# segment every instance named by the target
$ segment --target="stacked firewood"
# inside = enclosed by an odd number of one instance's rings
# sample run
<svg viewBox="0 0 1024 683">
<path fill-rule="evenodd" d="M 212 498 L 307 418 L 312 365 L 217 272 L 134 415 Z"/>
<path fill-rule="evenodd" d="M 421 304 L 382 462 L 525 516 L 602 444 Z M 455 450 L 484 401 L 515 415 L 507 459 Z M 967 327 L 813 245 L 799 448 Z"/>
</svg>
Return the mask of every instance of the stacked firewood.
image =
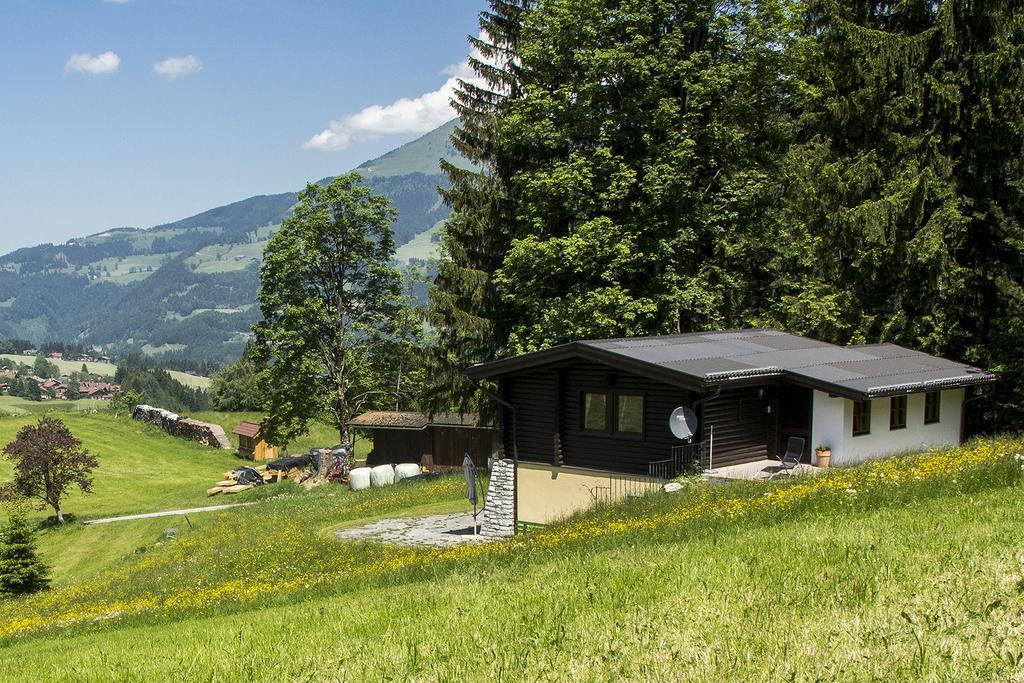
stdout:
<svg viewBox="0 0 1024 683">
<path fill-rule="evenodd" d="M 265 465 L 252 468 L 261 476 L 263 484 L 276 483 L 288 479 L 297 484 L 301 483 L 310 475 L 307 470 L 297 467 L 293 467 L 286 471 L 268 469 Z M 213 496 L 221 493 L 228 494 L 239 493 L 253 488 L 260 484 L 252 483 L 243 483 L 239 481 L 237 470 L 225 472 L 222 480 L 217 482 L 213 487 L 207 489 L 207 496 Z"/>
</svg>

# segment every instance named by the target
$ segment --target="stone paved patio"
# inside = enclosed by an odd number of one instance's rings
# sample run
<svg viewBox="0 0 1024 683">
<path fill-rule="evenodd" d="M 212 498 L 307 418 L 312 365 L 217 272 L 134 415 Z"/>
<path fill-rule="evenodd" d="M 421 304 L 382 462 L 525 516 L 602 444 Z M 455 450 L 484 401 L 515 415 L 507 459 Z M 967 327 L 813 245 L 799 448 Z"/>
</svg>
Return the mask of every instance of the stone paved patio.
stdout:
<svg viewBox="0 0 1024 683">
<path fill-rule="evenodd" d="M 350 540 L 363 540 L 402 545 L 446 547 L 463 543 L 486 542 L 486 538 L 473 534 L 473 517 L 471 513 L 455 513 L 449 514 L 384 519 L 368 524 L 344 529 L 335 533 L 340 538 Z M 483 520 L 482 513 L 477 520 L 478 526 Z"/>
</svg>

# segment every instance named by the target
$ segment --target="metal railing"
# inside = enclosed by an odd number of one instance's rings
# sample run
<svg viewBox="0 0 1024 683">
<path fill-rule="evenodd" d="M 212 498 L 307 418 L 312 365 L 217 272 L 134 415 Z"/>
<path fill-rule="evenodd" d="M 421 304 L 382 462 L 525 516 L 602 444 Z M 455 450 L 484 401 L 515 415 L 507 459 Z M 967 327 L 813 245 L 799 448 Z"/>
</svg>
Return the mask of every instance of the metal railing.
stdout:
<svg viewBox="0 0 1024 683">
<path fill-rule="evenodd" d="M 617 502 L 629 497 L 640 496 L 660 490 L 664 482 L 659 479 L 645 475 L 614 474 L 609 476 L 607 486 L 597 486 L 588 488 L 595 503 L 603 504 Z"/>
<path fill-rule="evenodd" d="M 648 472 L 650 477 L 663 480 L 669 480 L 684 474 L 696 472 L 701 468 L 702 444 L 694 443 L 672 447 L 670 458 L 648 462 Z"/>
</svg>

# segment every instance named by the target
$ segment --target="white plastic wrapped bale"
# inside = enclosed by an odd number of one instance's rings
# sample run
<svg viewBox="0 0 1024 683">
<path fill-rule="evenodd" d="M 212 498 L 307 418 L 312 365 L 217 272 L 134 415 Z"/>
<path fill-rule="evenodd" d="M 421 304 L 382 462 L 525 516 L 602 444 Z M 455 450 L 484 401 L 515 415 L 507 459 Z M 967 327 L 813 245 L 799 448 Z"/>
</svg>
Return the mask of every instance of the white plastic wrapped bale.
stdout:
<svg viewBox="0 0 1024 683">
<path fill-rule="evenodd" d="M 394 484 L 395 480 L 395 474 L 394 467 L 389 464 L 372 467 L 370 475 L 371 484 L 376 487 L 382 487 Z"/>
<path fill-rule="evenodd" d="M 350 486 L 353 491 L 357 491 L 369 488 L 371 484 L 371 468 L 367 467 L 359 467 L 351 470 L 349 475 L 350 481 Z"/>
<path fill-rule="evenodd" d="M 403 463 L 395 466 L 395 471 L 394 478 L 396 483 L 404 479 L 418 475 L 420 471 L 419 465 L 414 463 Z"/>
</svg>

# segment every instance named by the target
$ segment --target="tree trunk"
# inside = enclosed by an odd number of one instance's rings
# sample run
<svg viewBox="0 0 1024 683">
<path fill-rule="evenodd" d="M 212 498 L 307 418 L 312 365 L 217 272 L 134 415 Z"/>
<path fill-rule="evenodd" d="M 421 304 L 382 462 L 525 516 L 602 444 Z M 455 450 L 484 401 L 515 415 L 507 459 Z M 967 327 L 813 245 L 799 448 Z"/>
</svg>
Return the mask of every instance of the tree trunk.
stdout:
<svg viewBox="0 0 1024 683">
<path fill-rule="evenodd" d="M 55 504 L 53 507 L 56 513 L 56 516 L 59 524 L 63 525 L 65 522 L 62 512 L 59 506 Z"/>
</svg>

